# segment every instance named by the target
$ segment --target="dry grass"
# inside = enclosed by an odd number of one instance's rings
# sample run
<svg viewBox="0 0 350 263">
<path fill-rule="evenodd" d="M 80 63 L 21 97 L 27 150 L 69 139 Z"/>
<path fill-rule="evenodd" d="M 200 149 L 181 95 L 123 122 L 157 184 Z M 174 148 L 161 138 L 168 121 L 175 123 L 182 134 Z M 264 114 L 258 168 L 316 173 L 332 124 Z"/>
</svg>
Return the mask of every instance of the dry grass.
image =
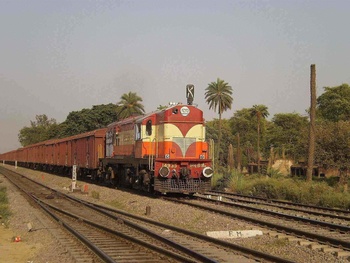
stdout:
<svg viewBox="0 0 350 263">
<path fill-rule="evenodd" d="M 9 207 L 8 200 L 6 192 L 6 187 L 2 186 L 0 186 L 0 222 L 5 224 L 6 226 L 11 215 L 11 213 Z"/>
</svg>

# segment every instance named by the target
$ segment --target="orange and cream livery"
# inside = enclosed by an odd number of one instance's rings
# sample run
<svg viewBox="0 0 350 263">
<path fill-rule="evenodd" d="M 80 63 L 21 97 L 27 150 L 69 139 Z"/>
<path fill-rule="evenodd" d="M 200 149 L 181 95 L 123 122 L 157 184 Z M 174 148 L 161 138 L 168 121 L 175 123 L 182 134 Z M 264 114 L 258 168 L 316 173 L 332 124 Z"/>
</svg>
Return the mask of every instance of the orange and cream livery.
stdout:
<svg viewBox="0 0 350 263">
<path fill-rule="evenodd" d="M 208 144 L 205 140 L 205 125 L 202 111 L 189 103 L 186 105 L 182 104 L 172 105 L 165 109 L 141 116 L 137 116 L 113 123 L 107 127 L 106 140 L 106 157 L 103 161 L 104 171 L 110 171 L 111 177 L 118 181 L 118 184 L 125 185 L 152 190 L 163 193 L 175 192 L 184 193 L 204 192 L 210 189 L 211 185 L 212 170 Z M 188 102 L 192 101 L 188 97 Z"/>
</svg>

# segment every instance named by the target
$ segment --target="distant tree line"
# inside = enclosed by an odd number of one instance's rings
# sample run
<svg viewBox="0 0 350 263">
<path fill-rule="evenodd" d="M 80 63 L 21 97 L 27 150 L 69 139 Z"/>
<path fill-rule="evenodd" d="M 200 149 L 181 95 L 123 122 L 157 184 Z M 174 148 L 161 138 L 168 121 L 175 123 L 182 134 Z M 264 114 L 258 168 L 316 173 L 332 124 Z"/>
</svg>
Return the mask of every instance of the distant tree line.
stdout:
<svg viewBox="0 0 350 263">
<path fill-rule="evenodd" d="M 18 137 L 22 146 L 26 146 L 47 140 L 67 137 L 101 128 L 106 127 L 113 122 L 130 116 L 134 114 L 140 114 L 144 113 L 144 107 L 141 103 L 143 99 L 135 93 L 129 92 L 121 96 L 121 100 L 116 104 L 111 103 L 104 105 L 96 105 L 89 109 L 83 109 L 79 111 L 73 111 L 69 113 L 65 121 L 59 124 L 57 123 L 55 119 L 49 119 L 46 114 L 40 115 L 36 115 L 35 120 L 30 122 L 30 126 L 22 128 L 19 132 Z"/>
</svg>

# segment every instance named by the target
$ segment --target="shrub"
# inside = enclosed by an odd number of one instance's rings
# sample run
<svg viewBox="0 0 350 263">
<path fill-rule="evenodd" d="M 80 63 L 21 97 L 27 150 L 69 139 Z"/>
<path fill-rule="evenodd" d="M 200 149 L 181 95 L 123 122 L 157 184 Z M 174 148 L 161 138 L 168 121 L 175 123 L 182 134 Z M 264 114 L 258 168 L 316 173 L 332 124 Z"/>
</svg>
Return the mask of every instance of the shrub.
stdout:
<svg viewBox="0 0 350 263">
<path fill-rule="evenodd" d="M 222 189 L 224 184 L 224 175 L 221 173 L 214 173 L 211 179 L 211 186 L 214 188 L 218 189 Z"/>
<path fill-rule="evenodd" d="M 8 204 L 8 200 L 6 192 L 6 187 L 0 187 L 0 221 L 3 222 L 7 223 L 9 218 L 11 214 Z"/>
<path fill-rule="evenodd" d="M 94 192 L 93 190 L 91 194 L 94 199 L 99 199 L 100 197 L 100 193 L 95 191 Z"/>
<path fill-rule="evenodd" d="M 236 170 L 234 170 L 227 178 L 227 180 L 223 180 L 219 183 L 226 185 L 223 187 L 228 187 L 231 191 L 242 194 L 268 198 L 273 199 L 285 200 L 300 203 L 345 209 L 350 209 L 350 192 L 345 192 L 338 185 L 334 185 L 334 180 L 315 180 L 311 182 L 306 182 L 305 179 L 281 177 L 278 173 L 272 172 L 270 177 L 255 175 L 251 175 L 245 176 Z"/>
</svg>

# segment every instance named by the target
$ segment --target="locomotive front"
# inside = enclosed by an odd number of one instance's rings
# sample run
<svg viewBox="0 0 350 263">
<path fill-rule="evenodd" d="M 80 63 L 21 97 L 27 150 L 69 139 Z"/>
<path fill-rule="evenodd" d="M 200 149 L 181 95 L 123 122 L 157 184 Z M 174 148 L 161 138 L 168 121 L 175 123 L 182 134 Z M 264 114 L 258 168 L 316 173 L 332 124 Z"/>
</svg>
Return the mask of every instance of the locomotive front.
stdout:
<svg viewBox="0 0 350 263">
<path fill-rule="evenodd" d="M 178 104 L 163 111 L 156 115 L 156 119 L 158 130 L 158 151 L 154 164 L 154 190 L 163 193 L 170 192 L 187 193 L 204 192 L 211 189 L 211 178 L 213 174 L 213 170 L 211 166 L 211 159 L 209 155 L 209 146 L 205 139 L 205 125 L 202 111 L 189 103 L 186 105 Z"/>
</svg>

